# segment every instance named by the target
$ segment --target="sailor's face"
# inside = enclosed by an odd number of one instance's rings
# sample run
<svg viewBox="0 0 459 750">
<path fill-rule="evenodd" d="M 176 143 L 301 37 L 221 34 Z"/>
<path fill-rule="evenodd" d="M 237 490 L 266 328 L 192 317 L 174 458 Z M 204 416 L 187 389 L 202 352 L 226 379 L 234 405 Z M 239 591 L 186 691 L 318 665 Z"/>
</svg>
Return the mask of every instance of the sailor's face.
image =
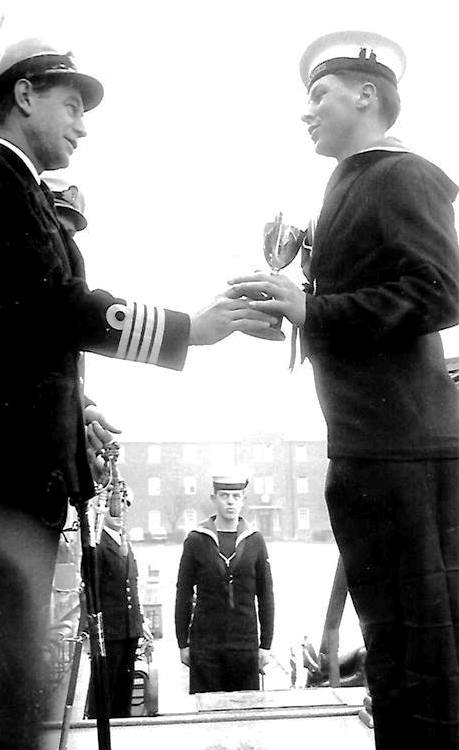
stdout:
<svg viewBox="0 0 459 750">
<path fill-rule="evenodd" d="M 302 118 L 307 125 L 309 134 L 315 145 L 316 152 L 322 155 L 334 157 L 340 159 L 346 152 L 353 139 L 358 118 L 358 110 L 356 106 L 356 91 L 337 76 L 330 74 L 318 79 L 310 89 L 306 113 Z"/>
<path fill-rule="evenodd" d="M 58 84 L 44 91 L 33 91 L 31 95 L 31 110 L 28 127 L 28 137 L 34 161 L 39 171 L 67 167 L 71 156 L 77 147 L 78 140 L 86 135 L 83 119 L 84 112 L 82 99 L 78 90 L 67 84 Z"/>
<path fill-rule="evenodd" d="M 219 490 L 213 497 L 216 509 L 218 515 L 226 520 L 238 519 L 244 500 L 244 490 Z"/>
</svg>

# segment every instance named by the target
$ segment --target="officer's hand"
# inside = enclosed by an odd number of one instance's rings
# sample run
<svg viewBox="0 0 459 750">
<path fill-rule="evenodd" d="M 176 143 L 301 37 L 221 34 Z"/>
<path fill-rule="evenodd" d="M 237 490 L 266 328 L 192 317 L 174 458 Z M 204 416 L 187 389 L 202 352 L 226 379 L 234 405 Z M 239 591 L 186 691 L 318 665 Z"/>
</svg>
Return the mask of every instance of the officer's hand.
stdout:
<svg viewBox="0 0 459 750">
<path fill-rule="evenodd" d="M 270 650 L 266 649 L 259 648 L 258 653 L 259 671 L 261 674 L 265 674 L 265 666 L 269 663 L 270 659 Z"/>
<path fill-rule="evenodd" d="M 110 423 L 103 414 L 94 405 L 87 405 L 84 410 L 84 419 L 86 427 L 86 435 L 89 446 L 96 453 L 101 450 L 104 446 L 112 441 L 115 434 L 120 434 L 121 430 Z"/>
<path fill-rule="evenodd" d="M 232 285 L 230 294 L 237 297 L 249 298 L 249 306 L 255 311 L 273 315 L 279 318 L 283 316 L 289 319 L 294 326 L 304 326 L 306 314 L 306 294 L 286 276 L 281 274 L 272 274 L 256 273 L 251 275 L 237 277 L 228 281 Z"/>
<path fill-rule="evenodd" d="M 278 316 L 269 314 L 252 308 L 249 300 L 243 298 L 229 289 L 219 296 L 207 307 L 191 317 L 190 336 L 189 345 L 207 345 L 215 343 L 225 338 L 234 332 L 238 331 L 272 340 L 284 340 L 285 336 L 279 329 L 275 327 L 279 320 Z"/>
<path fill-rule="evenodd" d="M 180 648 L 180 659 L 182 663 L 183 664 L 188 667 L 190 667 L 190 650 L 189 646 L 184 648 Z"/>
<path fill-rule="evenodd" d="M 93 480 L 99 483 L 104 484 L 108 476 L 107 468 L 102 456 L 97 454 L 94 449 L 90 447 L 87 441 L 86 448 L 86 452 L 89 465 Z"/>
</svg>

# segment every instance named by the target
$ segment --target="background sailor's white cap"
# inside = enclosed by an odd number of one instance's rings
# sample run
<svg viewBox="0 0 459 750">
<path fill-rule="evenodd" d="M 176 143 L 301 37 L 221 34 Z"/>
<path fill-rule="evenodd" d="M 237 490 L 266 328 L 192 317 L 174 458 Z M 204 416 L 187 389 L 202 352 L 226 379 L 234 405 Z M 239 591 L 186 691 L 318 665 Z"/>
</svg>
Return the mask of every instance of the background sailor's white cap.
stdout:
<svg viewBox="0 0 459 750">
<path fill-rule="evenodd" d="M 237 468 L 228 470 L 220 474 L 214 474 L 212 477 L 213 486 L 215 492 L 222 490 L 241 490 L 246 488 L 248 484 L 248 479 L 247 472 L 243 469 Z"/>
<path fill-rule="evenodd" d="M 355 71 L 382 76 L 396 87 L 405 70 L 406 64 L 405 54 L 398 44 L 384 36 L 372 32 L 354 31 L 350 30 L 331 33 L 320 37 L 308 46 L 302 56 L 300 63 L 300 75 L 308 91 L 316 80 L 325 75 L 341 71 Z"/>
<path fill-rule="evenodd" d="M 68 213 L 77 231 L 85 229 L 87 225 L 87 221 L 84 215 L 85 205 L 84 197 L 81 191 L 68 177 L 56 176 L 52 174 L 44 174 L 43 178 L 52 193 L 56 208 L 64 213 Z"/>
<path fill-rule="evenodd" d="M 82 98 L 84 110 L 88 111 L 98 105 L 103 98 L 104 90 L 102 84 L 93 77 L 78 71 L 71 52 L 65 52 L 55 49 L 47 42 L 38 38 L 27 38 L 15 42 L 5 47 L 0 57 L 0 95 L 8 89 L 17 79 L 41 75 L 56 77 L 56 83 L 63 79 L 73 83 L 80 93 Z"/>
</svg>

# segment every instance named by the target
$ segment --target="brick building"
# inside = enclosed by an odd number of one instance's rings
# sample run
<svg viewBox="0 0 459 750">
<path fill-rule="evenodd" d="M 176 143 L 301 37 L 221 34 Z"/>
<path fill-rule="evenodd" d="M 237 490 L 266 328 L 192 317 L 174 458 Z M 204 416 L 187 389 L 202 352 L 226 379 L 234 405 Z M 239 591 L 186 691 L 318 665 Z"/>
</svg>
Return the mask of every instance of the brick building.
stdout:
<svg viewBox="0 0 459 750">
<path fill-rule="evenodd" d="M 221 467 L 240 464 L 248 467 L 250 479 L 243 514 L 256 525 L 268 539 L 295 539 L 328 540 L 331 534 L 323 493 L 327 463 L 325 442 L 312 442 L 286 441 L 279 435 L 255 435 L 237 442 L 164 442 L 152 443 L 136 442 L 121 444 L 119 463 L 120 472 L 133 492 L 135 500 L 129 514 L 129 528 L 133 539 L 181 539 L 190 528 L 211 512 L 212 507 L 209 497 L 211 490 L 211 475 Z"/>
</svg>

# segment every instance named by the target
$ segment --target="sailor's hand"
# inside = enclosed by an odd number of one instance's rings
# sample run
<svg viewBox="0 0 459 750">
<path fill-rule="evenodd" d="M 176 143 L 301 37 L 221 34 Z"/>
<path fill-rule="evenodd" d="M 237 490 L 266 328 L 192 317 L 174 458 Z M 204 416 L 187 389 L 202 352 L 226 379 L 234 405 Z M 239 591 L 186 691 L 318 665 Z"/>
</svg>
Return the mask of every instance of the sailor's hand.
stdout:
<svg viewBox="0 0 459 750">
<path fill-rule="evenodd" d="M 180 659 L 182 663 L 183 664 L 188 667 L 190 667 L 190 650 L 189 646 L 184 648 L 180 648 Z"/>
<path fill-rule="evenodd" d="M 220 295 L 206 308 L 191 317 L 190 338 L 189 345 L 202 345 L 215 343 L 238 331 L 272 340 L 284 340 L 284 335 L 277 327 L 279 316 L 270 314 L 262 310 L 253 309 L 251 302 L 229 289 Z"/>
<path fill-rule="evenodd" d="M 265 666 L 269 663 L 271 654 L 269 649 L 258 648 L 258 657 L 259 671 L 261 674 L 265 674 Z"/>
<path fill-rule="evenodd" d="M 237 277 L 230 280 L 232 296 L 237 297 L 249 298 L 248 303 L 252 310 L 281 318 L 285 315 L 295 327 L 304 325 L 306 313 L 306 294 L 286 276 L 281 274 L 272 274 L 256 273 L 251 275 Z"/>
</svg>

